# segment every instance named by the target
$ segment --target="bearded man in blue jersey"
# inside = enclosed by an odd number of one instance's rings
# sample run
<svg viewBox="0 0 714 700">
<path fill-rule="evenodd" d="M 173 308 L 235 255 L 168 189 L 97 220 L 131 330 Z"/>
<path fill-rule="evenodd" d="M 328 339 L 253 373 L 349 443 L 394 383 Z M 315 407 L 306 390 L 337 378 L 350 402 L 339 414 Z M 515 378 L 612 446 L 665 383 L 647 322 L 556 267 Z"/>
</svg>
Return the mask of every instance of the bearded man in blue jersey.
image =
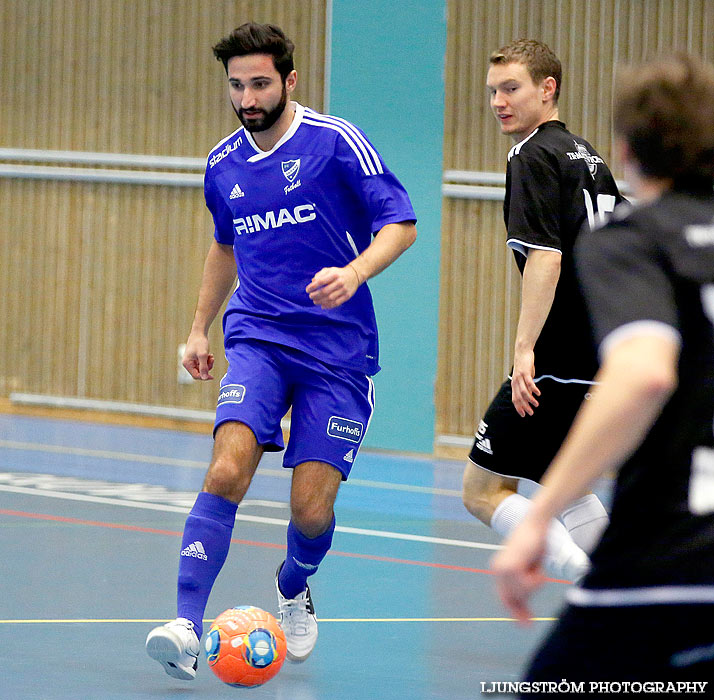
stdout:
<svg viewBox="0 0 714 700">
<path fill-rule="evenodd" d="M 392 263 L 416 240 L 415 215 L 407 193 L 359 128 L 342 119 L 318 113 L 290 100 L 298 79 L 293 63 L 293 44 L 277 26 L 246 23 L 216 45 L 213 53 L 225 65 L 231 102 L 242 126 L 212 149 L 206 165 L 205 200 L 215 222 L 214 239 L 207 255 L 195 316 L 182 363 L 196 380 L 212 380 L 213 358 L 206 333 L 233 287 L 223 320 L 225 351 L 229 363 L 217 400 L 214 453 L 202 489 L 185 524 L 179 567 L 177 619 L 149 633 L 146 650 L 173 677 L 188 680 L 195 678 L 204 611 L 212 587 L 228 553 L 237 506 L 244 497 L 264 451 L 284 449 L 280 422 L 292 406 L 291 431 L 283 465 L 293 469 L 286 557 L 275 576 L 280 618 L 286 635 L 288 660 L 305 661 L 317 641 L 317 622 L 307 581 L 329 550 L 335 526 L 333 507 L 341 481 L 346 480 L 368 427 L 375 399 L 371 376 L 379 370 L 377 330 L 372 301 L 366 282 Z"/>
</svg>

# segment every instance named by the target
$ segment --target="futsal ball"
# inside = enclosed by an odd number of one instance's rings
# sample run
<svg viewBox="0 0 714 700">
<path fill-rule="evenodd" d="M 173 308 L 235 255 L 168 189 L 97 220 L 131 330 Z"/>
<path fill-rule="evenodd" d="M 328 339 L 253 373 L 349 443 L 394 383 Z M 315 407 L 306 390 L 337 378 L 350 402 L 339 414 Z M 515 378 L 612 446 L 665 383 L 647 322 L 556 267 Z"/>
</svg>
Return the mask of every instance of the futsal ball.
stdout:
<svg viewBox="0 0 714 700">
<path fill-rule="evenodd" d="M 208 632 L 205 642 L 205 648 L 208 665 L 220 680 L 232 686 L 250 687 L 263 684 L 275 676 L 282 666 L 286 656 L 287 647 L 284 633 L 278 622 L 270 613 L 253 606 L 240 606 L 225 611 L 215 619 Z"/>
</svg>

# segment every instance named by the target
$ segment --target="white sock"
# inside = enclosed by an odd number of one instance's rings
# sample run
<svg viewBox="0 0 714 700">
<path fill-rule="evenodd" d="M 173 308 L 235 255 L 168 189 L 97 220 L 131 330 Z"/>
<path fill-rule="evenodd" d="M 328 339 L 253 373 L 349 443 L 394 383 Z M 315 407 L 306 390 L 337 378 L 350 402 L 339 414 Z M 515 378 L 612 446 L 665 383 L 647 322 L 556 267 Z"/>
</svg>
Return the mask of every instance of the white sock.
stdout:
<svg viewBox="0 0 714 700">
<path fill-rule="evenodd" d="M 598 543 L 604 530 L 609 522 L 608 514 L 598 497 L 594 494 L 588 494 L 573 503 L 561 514 L 562 521 L 574 542 L 584 551 L 590 554 Z"/>
<path fill-rule="evenodd" d="M 579 582 L 589 569 L 589 560 L 587 555 L 573 540 L 564 526 L 557 520 L 553 518 L 547 535 L 544 567 L 553 576 Z M 505 539 L 525 517 L 532 505 L 530 500 L 518 494 L 514 494 L 505 498 L 496 508 L 491 519 L 491 527 Z"/>
</svg>

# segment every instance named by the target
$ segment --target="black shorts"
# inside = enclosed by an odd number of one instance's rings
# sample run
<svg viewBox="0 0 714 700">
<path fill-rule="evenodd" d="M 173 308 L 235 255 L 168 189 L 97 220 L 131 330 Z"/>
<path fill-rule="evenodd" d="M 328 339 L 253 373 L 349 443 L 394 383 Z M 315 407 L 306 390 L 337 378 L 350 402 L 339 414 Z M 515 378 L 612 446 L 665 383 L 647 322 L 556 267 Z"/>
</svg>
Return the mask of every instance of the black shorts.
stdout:
<svg viewBox="0 0 714 700">
<path fill-rule="evenodd" d="M 511 398 L 511 380 L 505 381 L 488 408 L 478 428 L 469 458 L 475 464 L 497 474 L 517 478 L 524 478 L 539 482 L 567 434 L 582 402 L 592 388 L 591 384 L 575 383 L 564 383 L 549 379 L 542 379 L 537 383 L 542 395 L 537 398 L 539 405 L 532 416 L 521 417 L 514 408 Z"/>
<path fill-rule="evenodd" d="M 711 681 L 714 676 L 714 604 L 658 604 L 623 607 L 584 607 L 568 606 L 531 661 L 525 679 L 530 682 L 559 681 L 584 682 L 586 691 L 594 681 L 620 682 L 625 681 L 651 682 L 674 681 Z"/>
</svg>

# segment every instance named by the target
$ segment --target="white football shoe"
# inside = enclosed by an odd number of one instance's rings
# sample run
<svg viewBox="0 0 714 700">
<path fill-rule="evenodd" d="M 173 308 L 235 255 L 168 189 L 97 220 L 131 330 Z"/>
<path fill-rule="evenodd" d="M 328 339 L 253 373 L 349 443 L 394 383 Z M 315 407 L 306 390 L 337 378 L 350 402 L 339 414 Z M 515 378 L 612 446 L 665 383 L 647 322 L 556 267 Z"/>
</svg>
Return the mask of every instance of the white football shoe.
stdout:
<svg viewBox="0 0 714 700">
<path fill-rule="evenodd" d="M 287 647 L 287 660 L 297 663 L 303 662 L 310 654 L 314 648 L 318 637 L 318 626 L 309 587 L 293 599 L 286 598 L 280 590 L 278 583 L 278 575 L 282 567 L 282 563 L 276 572 L 275 581 L 278 601 L 279 619 L 282 628 L 285 634 Z"/>
<path fill-rule="evenodd" d="M 167 674 L 175 678 L 183 680 L 193 680 L 196 674 L 200 644 L 194 628 L 194 623 L 186 618 L 179 618 L 159 627 L 154 628 L 148 635 L 146 641 L 146 650 L 149 656 L 159 662 L 164 668 Z"/>
</svg>

